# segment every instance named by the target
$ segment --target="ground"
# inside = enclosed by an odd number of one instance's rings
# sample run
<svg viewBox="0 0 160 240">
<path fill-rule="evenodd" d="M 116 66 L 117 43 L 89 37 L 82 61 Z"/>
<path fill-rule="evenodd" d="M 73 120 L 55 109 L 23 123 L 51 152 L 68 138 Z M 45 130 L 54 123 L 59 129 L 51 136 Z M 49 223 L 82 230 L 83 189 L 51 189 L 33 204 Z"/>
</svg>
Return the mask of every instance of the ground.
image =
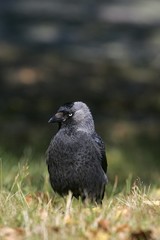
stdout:
<svg viewBox="0 0 160 240">
<path fill-rule="evenodd" d="M 14 164 L 15 159 L 11 159 L 11 156 L 1 158 L 0 201 L 0 239 L 8 240 L 35 239 L 42 239 L 46 240 L 51 239 L 71 239 L 120 240 L 159 240 L 160 232 L 160 190 L 156 185 L 150 186 L 143 183 L 139 178 L 134 180 L 130 175 L 126 180 L 125 183 L 119 186 L 118 177 L 108 185 L 102 206 L 97 206 L 87 202 L 84 204 L 79 200 L 72 198 L 71 193 L 63 199 L 53 192 L 48 182 L 48 175 L 45 163 L 39 159 L 40 163 L 30 161 L 30 157 L 23 157 L 19 162 Z"/>
</svg>

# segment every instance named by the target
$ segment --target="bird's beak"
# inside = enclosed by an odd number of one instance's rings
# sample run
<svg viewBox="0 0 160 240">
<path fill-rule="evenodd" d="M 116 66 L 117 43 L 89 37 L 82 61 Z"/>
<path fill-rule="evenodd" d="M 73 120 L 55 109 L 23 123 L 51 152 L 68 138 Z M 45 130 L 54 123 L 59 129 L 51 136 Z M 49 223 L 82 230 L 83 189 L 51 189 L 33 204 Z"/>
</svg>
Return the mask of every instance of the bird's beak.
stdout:
<svg viewBox="0 0 160 240">
<path fill-rule="evenodd" d="M 57 113 L 49 119 L 48 123 L 52 123 L 65 121 L 64 120 L 64 116 L 62 112 L 59 112 Z"/>
</svg>

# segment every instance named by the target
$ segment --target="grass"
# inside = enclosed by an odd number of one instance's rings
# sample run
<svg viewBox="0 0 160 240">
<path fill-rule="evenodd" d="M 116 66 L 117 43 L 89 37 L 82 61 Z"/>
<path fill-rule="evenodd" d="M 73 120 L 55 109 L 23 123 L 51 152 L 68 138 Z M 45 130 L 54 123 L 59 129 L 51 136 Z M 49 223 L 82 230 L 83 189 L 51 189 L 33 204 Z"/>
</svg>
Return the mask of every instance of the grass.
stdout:
<svg viewBox="0 0 160 240">
<path fill-rule="evenodd" d="M 98 206 L 87 203 L 85 205 L 79 200 L 72 198 L 71 193 L 63 199 L 53 192 L 48 182 L 48 173 L 44 161 L 38 157 L 34 162 L 30 161 L 32 157 L 31 151 L 27 151 L 17 164 L 17 159 L 5 154 L 0 161 L 0 239 L 9 240 L 20 239 L 41 239 L 45 240 L 52 239 L 80 239 L 111 240 L 158 240 L 160 235 L 160 189 L 153 186 L 146 186 L 139 180 L 133 180 L 131 174 L 126 180 L 124 184 L 119 187 L 118 178 L 115 176 L 115 181 L 106 188 L 106 194 L 104 198 L 102 206 Z"/>
</svg>

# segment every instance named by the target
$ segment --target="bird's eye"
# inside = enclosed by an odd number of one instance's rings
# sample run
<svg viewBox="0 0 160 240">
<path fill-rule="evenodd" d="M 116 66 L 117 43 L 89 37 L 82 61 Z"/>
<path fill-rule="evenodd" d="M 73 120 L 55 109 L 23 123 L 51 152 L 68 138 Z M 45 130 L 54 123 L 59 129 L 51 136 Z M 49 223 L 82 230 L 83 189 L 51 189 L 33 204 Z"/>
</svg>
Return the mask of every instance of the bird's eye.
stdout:
<svg viewBox="0 0 160 240">
<path fill-rule="evenodd" d="M 69 113 L 68 116 L 70 117 L 74 114 L 71 113 Z"/>
</svg>

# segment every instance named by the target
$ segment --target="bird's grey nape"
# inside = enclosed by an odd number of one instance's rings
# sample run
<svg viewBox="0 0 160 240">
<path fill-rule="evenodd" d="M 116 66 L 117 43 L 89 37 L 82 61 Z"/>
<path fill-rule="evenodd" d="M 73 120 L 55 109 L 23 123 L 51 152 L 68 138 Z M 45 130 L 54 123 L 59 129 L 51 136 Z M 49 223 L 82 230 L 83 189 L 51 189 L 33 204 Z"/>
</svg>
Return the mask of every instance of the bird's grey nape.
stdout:
<svg viewBox="0 0 160 240">
<path fill-rule="evenodd" d="M 81 102 L 74 102 L 73 108 L 75 112 L 73 118 L 77 124 L 77 131 L 82 131 L 90 133 L 92 133 L 96 130 L 95 129 L 93 118 L 89 108 L 88 107 L 85 103 Z"/>
</svg>

